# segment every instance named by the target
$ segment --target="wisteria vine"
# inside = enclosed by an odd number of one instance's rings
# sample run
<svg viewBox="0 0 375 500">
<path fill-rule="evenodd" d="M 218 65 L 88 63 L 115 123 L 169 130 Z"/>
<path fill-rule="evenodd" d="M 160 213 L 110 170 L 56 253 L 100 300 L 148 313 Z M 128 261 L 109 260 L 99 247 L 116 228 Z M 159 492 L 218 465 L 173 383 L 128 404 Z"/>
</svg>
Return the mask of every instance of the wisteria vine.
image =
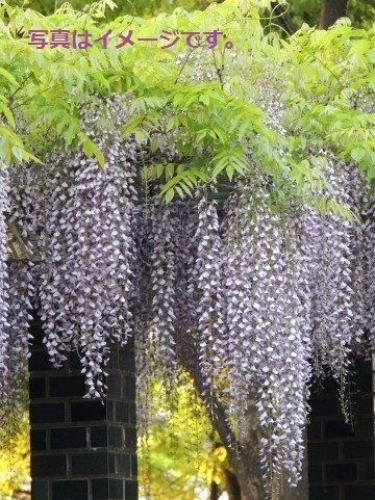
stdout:
<svg viewBox="0 0 375 500">
<path fill-rule="evenodd" d="M 134 140 L 124 140 L 116 129 L 99 131 L 100 112 L 112 117 L 117 128 L 126 121 L 126 101 L 115 97 L 104 107 L 88 109 L 85 127 L 106 154 L 106 168 L 100 169 L 95 159 L 55 150 L 42 165 L 2 168 L 0 178 L 0 395 L 3 403 L 10 399 L 11 382 L 21 376 L 32 339 L 28 330 L 32 308 L 37 308 L 43 321 L 46 347 L 54 367 L 62 367 L 72 349 L 78 352 L 86 379 L 87 397 L 102 397 L 106 391 L 106 367 L 113 341 L 124 346 L 132 335 L 136 335 L 139 380 L 144 374 L 144 389 L 139 391 L 146 399 L 149 382 L 146 372 L 153 366 L 170 377 L 177 373 L 178 362 L 188 369 L 196 359 L 194 379 L 210 412 L 215 413 L 215 404 L 224 405 L 226 418 L 240 444 L 247 432 L 247 414 L 255 405 L 262 430 L 261 461 L 269 481 L 285 469 L 294 485 L 300 480 L 304 450 L 303 435 L 308 415 L 308 398 L 313 375 L 320 377 L 328 370 L 344 388 L 353 351 L 364 353 L 375 347 L 374 201 L 366 182 L 353 165 L 345 165 L 327 152 L 328 165 L 326 175 L 331 191 L 317 193 L 333 199 L 350 209 L 356 218 L 352 220 L 324 214 L 298 203 L 282 211 L 271 203 L 276 190 L 269 176 L 253 172 L 251 177 L 236 180 L 224 208 L 216 200 L 216 190 L 199 189 L 193 201 L 176 200 L 167 205 L 158 195 L 144 197 L 144 187 L 139 183 L 139 154 Z M 23 237 L 36 245 L 39 263 L 8 262 L 7 226 L 10 222 L 18 226 Z"/>
</svg>

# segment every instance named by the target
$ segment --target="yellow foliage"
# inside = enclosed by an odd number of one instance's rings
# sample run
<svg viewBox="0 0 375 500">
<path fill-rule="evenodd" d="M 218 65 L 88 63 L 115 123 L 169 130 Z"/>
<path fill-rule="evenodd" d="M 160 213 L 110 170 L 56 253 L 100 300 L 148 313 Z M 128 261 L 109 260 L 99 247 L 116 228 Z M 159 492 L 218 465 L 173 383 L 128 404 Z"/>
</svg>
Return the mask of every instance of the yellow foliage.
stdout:
<svg viewBox="0 0 375 500">
<path fill-rule="evenodd" d="M 16 498 L 21 500 L 22 497 L 19 491 L 28 491 L 30 482 L 30 454 L 29 431 L 29 424 L 27 415 L 24 415 L 19 427 L 19 432 L 9 440 L 4 439 L 6 430 L 2 429 L 0 431 L 0 463 L 0 500 L 12 500 Z"/>
<path fill-rule="evenodd" d="M 206 481 L 208 485 L 213 482 L 219 485 L 224 489 L 225 489 L 224 471 L 227 469 L 231 469 L 228 459 L 227 451 L 223 445 L 216 445 L 214 449 L 209 453 L 206 456 L 205 460 L 203 464 L 205 468 L 205 473 Z"/>
<path fill-rule="evenodd" d="M 219 446 L 212 452 L 213 458 L 217 460 L 222 463 L 227 459 L 227 450 L 223 447 L 225 446 Z"/>
</svg>

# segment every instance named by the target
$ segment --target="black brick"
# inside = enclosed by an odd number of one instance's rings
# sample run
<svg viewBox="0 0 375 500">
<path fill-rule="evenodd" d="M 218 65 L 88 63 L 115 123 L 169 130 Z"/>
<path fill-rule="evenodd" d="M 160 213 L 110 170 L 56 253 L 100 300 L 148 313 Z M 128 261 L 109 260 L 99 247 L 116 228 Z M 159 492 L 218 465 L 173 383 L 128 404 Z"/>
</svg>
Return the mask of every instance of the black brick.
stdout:
<svg viewBox="0 0 375 500">
<path fill-rule="evenodd" d="M 98 453 L 94 452 L 87 453 L 79 454 L 72 456 L 72 474 L 106 474 L 108 471 L 108 454 L 103 452 Z"/>
<path fill-rule="evenodd" d="M 338 443 L 309 443 L 308 446 L 308 460 L 311 461 L 333 460 L 338 458 Z"/>
<path fill-rule="evenodd" d="M 315 379 L 312 385 L 311 391 L 313 399 L 318 398 L 323 395 L 332 394 L 337 395 L 339 388 L 339 386 L 335 380 L 335 379 L 329 376 L 325 376 L 327 377 L 323 380 L 319 380 Z"/>
<path fill-rule="evenodd" d="M 360 485 L 346 486 L 344 490 L 346 495 L 344 496 L 345 500 L 375 500 L 375 485 L 368 484 L 370 485 Z"/>
<path fill-rule="evenodd" d="M 358 437 L 367 438 L 365 437 L 373 438 L 374 432 L 374 422 L 372 418 L 358 418 L 356 422 L 356 434 Z"/>
<path fill-rule="evenodd" d="M 91 446 L 96 448 L 97 447 L 106 447 L 108 443 L 107 435 L 108 431 L 108 430 L 107 426 L 93 426 L 95 427 L 91 427 Z"/>
<path fill-rule="evenodd" d="M 371 373 L 371 361 L 357 360 L 355 368 L 357 373 L 360 374 L 368 374 L 370 371 Z"/>
<path fill-rule="evenodd" d="M 309 465 L 308 470 L 308 478 L 309 482 L 322 482 L 323 479 L 322 474 L 322 469 L 321 465 Z"/>
<path fill-rule="evenodd" d="M 116 469 L 115 462 L 115 453 L 108 453 L 108 472 L 114 474 Z"/>
<path fill-rule="evenodd" d="M 48 353 L 45 350 L 41 351 L 32 350 L 31 355 L 29 359 L 29 372 L 44 371 L 53 371 L 55 370 L 52 364 L 49 359 Z"/>
<path fill-rule="evenodd" d="M 355 435 L 355 433 L 351 425 L 344 422 L 344 421 L 337 420 L 335 421 L 328 421 L 324 423 L 325 438 L 347 437 L 351 437 Z"/>
<path fill-rule="evenodd" d="M 87 443 L 86 442 L 86 428 L 82 427 L 78 427 L 76 428 L 54 428 L 50 430 L 50 440 L 52 449 L 77 448 L 85 448 Z"/>
<path fill-rule="evenodd" d="M 311 416 L 324 416 L 335 415 L 339 414 L 338 407 L 337 398 L 330 398 L 328 399 L 312 399 L 311 405 L 312 407 Z"/>
<path fill-rule="evenodd" d="M 372 378 L 371 373 L 364 373 L 366 374 L 361 374 L 356 377 L 356 380 L 355 389 L 360 391 L 363 393 L 368 393 L 368 394 L 372 392 Z"/>
<path fill-rule="evenodd" d="M 44 430 L 31 430 L 30 433 L 30 446 L 32 451 L 36 451 L 45 450 L 46 448 L 46 431 Z"/>
<path fill-rule="evenodd" d="M 99 448 L 105 446 L 111 446 L 119 448 L 122 448 L 122 427 L 104 426 L 96 426 L 91 428 L 91 446 L 94 448 Z"/>
<path fill-rule="evenodd" d="M 133 373 L 135 372 L 135 360 L 134 349 L 132 348 L 126 347 L 128 348 L 121 349 L 119 354 L 119 358 L 120 368 L 121 370 Z"/>
<path fill-rule="evenodd" d="M 129 406 L 129 423 L 133 425 L 136 425 L 136 406 L 134 403 L 130 403 Z"/>
<path fill-rule="evenodd" d="M 31 457 L 31 473 L 32 477 L 59 476 L 66 475 L 66 455 L 45 455 L 35 456 L 35 455 Z"/>
<path fill-rule="evenodd" d="M 109 482 L 109 495 L 111 499 L 116 500 L 123 500 L 124 496 L 123 480 L 114 479 L 110 479 Z"/>
<path fill-rule="evenodd" d="M 70 370 L 77 370 L 81 371 L 82 367 L 78 353 L 74 351 L 69 354 L 69 362 Z"/>
<path fill-rule="evenodd" d="M 93 500 L 106 500 L 108 499 L 109 489 L 109 481 L 110 480 L 102 478 L 104 479 L 93 479 L 92 482 L 92 488 Z"/>
<path fill-rule="evenodd" d="M 360 441 L 348 442 L 344 443 L 344 451 L 345 457 L 350 458 L 374 458 L 374 440 L 369 441 Z"/>
<path fill-rule="evenodd" d="M 133 336 L 129 338 L 127 343 L 126 346 L 127 349 L 132 349 L 134 352 L 135 344 L 135 337 Z"/>
<path fill-rule="evenodd" d="M 131 455 L 123 453 L 117 453 L 116 456 L 116 473 L 122 475 L 129 478 L 129 477 L 131 473 Z"/>
<path fill-rule="evenodd" d="M 355 412 L 357 413 L 364 414 L 372 414 L 373 409 L 372 404 L 372 398 L 369 394 L 369 396 L 363 396 L 356 398 L 355 408 Z"/>
<path fill-rule="evenodd" d="M 337 486 L 320 486 L 318 487 L 314 486 L 309 488 L 309 500 L 339 500 L 339 487 Z M 364 500 L 363 498 L 360 500 Z"/>
<path fill-rule="evenodd" d="M 372 462 L 364 464 L 364 479 L 367 480 L 373 480 L 375 477 L 375 466 L 374 462 Z"/>
<path fill-rule="evenodd" d="M 136 429 L 134 428 L 128 428 L 126 429 L 125 430 L 125 447 L 129 449 L 132 449 L 136 447 L 137 443 Z"/>
<path fill-rule="evenodd" d="M 86 392 L 85 388 L 84 377 L 83 376 L 68 376 L 64 377 L 56 377 L 50 378 L 50 397 L 60 397 L 83 396 Z"/>
<path fill-rule="evenodd" d="M 30 323 L 29 332 L 32 337 L 32 345 L 33 347 L 40 346 L 44 346 L 43 340 L 44 336 L 44 333 L 42 327 L 42 322 L 40 318 L 35 311 L 32 313 L 34 318 Z"/>
<path fill-rule="evenodd" d="M 326 467 L 326 480 L 331 482 L 336 481 L 352 481 L 357 479 L 357 473 L 355 464 L 327 464 Z"/>
<path fill-rule="evenodd" d="M 116 404 L 115 402 L 116 414 L 116 418 L 115 416 L 116 421 L 121 422 L 129 423 L 130 420 L 129 405 L 128 403 L 118 402 Z"/>
<path fill-rule="evenodd" d="M 126 480 L 125 483 L 125 500 L 137 500 L 138 498 L 138 485 L 137 481 L 130 480 Z"/>
<path fill-rule="evenodd" d="M 135 377 L 125 376 L 123 382 L 123 396 L 124 398 L 129 400 L 134 401 L 136 397 L 136 384 Z"/>
<path fill-rule="evenodd" d="M 120 369 L 119 362 L 119 351 L 122 349 L 117 345 L 112 345 L 111 348 L 111 352 L 108 364 L 106 367 L 109 369 L 119 370 Z"/>
<path fill-rule="evenodd" d="M 106 401 L 107 415 L 107 420 L 111 421 L 111 422 L 115 420 L 114 409 L 114 405 L 113 401 L 109 400 Z"/>
<path fill-rule="evenodd" d="M 46 396 L 46 380 L 43 378 L 30 378 L 29 381 L 29 395 L 30 399 L 43 398 L 47 397 Z"/>
<path fill-rule="evenodd" d="M 85 421 L 91 421 L 106 420 L 106 403 L 102 404 L 102 401 L 89 401 L 85 402 L 71 402 L 71 414 L 72 422 Z"/>
<path fill-rule="evenodd" d="M 31 485 L 32 500 L 48 500 L 48 485 L 47 481 L 42 481 L 32 478 Z"/>
<path fill-rule="evenodd" d="M 111 446 L 122 448 L 123 443 L 122 442 L 122 437 L 123 431 L 121 427 L 115 426 L 111 426 L 109 427 L 108 428 L 108 445 Z"/>
<path fill-rule="evenodd" d="M 324 394 L 332 394 L 336 395 L 338 394 L 339 386 L 335 379 L 331 377 L 327 377 L 324 381 L 323 384 L 323 388 Z"/>
<path fill-rule="evenodd" d="M 87 481 L 83 480 L 68 480 L 64 481 L 52 481 L 52 500 L 88 500 L 88 486 Z"/>
<path fill-rule="evenodd" d="M 65 405 L 62 403 L 30 403 L 30 423 L 48 423 L 63 422 L 65 418 Z"/>
<path fill-rule="evenodd" d="M 307 427 L 307 432 L 308 440 L 320 440 L 322 437 L 322 424 L 320 420 L 316 421 L 317 420 L 310 422 Z"/>
<path fill-rule="evenodd" d="M 122 391 L 121 384 L 121 379 L 120 375 L 118 375 L 110 374 L 107 378 L 108 392 L 108 396 L 119 397 L 120 399 L 121 395 L 121 389 Z"/>
<path fill-rule="evenodd" d="M 138 477 L 138 463 L 137 456 L 138 455 L 135 454 L 131 455 L 131 472 L 132 476 Z"/>
</svg>

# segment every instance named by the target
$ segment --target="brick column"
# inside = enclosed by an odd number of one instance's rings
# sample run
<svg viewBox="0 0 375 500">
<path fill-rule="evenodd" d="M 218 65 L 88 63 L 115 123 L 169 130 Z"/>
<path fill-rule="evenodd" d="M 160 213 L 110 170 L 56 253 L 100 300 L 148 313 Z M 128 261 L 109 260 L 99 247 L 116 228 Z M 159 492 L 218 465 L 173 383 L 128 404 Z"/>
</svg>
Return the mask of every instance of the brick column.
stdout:
<svg viewBox="0 0 375 500">
<path fill-rule="evenodd" d="M 134 350 L 133 345 L 125 349 L 114 348 L 108 372 L 108 395 L 105 401 L 81 399 L 85 392 L 84 379 L 80 372 L 81 366 L 76 354 L 71 354 L 63 369 L 57 370 L 50 364 L 42 339 L 42 329 L 40 320 L 36 319 L 32 324 L 31 331 L 35 339 L 29 364 L 30 378 L 29 386 L 30 398 L 32 500 L 138 500 L 137 481 L 135 395 Z"/>
<path fill-rule="evenodd" d="M 375 366 L 371 370 L 371 362 L 357 362 L 355 378 L 352 376 L 351 391 L 352 414 L 354 419 L 353 426 L 346 424 L 343 419 L 337 394 L 337 384 L 331 379 L 327 379 L 323 391 L 314 393 L 311 398 L 312 413 L 310 425 L 308 427 L 308 454 L 310 491 L 309 500 L 375 500 L 374 463 L 374 416 L 372 380 Z"/>
</svg>

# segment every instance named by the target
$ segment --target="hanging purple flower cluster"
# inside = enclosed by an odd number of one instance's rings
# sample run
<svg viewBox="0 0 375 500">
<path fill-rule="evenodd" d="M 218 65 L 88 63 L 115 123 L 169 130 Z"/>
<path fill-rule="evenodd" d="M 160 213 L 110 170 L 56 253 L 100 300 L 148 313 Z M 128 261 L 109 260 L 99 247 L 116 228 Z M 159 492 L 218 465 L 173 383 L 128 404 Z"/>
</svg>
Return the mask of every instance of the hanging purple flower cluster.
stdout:
<svg viewBox="0 0 375 500">
<path fill-rule="evenodd" d="M 220 386 L 220 376 L 224 368 L 225 356 L 224 344 L 225 340 L 224 305 L 224 293 L 222 279 L 222 267 L 224 259 L 223 252 L 224 248 L 219 231 L 219 221 L 215 201 L 208 201 L 207 196 L 203 196 L 200 200 L 197 207 L 198 215 L 198 223 L 194 239 L 196 247 L 196 259 L 195 264 L 191 271 L 190 290 L 192 294 L 196 286 L 197 300 L 197 306 L 196 310 L 197 320 L 195 328 L 199 335 L 199 361 L 203 385 L 205 389 L 202 395 L 208 402 L 212 402 L 212 396 L 218 393 Z"/>
<path fill-rule="evenodd" d="M 73 349 L 78 350 L 86 380 L 88 397 L 98 397 L 105 393 L 105 369 L 109 356 L 111 342 L 126 343 L 132 331 L 132 315 L 133 291 L 132 276 L 135 257 L 133 236 L 134 208 L 137 194 L 134 187 L 135 175 L 135 143 L 123 140 L 117 130 L 95 131 L 97 120 L 110 117 L 119 128 L 125 119 L 121 101 L 116 99 L 104 106 L 100 103 L 87 111 L 85 126 L 105 154 L 106 164 L 102 170 L 95 159 L 87 159 L 81 152 L 70 158 L 63 152 L 50 154 L 44 165 L 27 165 L 26 173 L 13 170 L 14 201 L 10 217 L 21 229 L 22 234 L 26 239 L 32 234 L 37 237 L 40 262 L 35 268 L 39 280 L 26 279 L 27 265 L 13 262 L 8 270 L 11 284 L 10 309 L 10 329 L 8 347 L 15 356 L 28 350 L 28 337 L 17 333 L 29 330 L 27 313 L 31 308 L 32 286 L 37 286 L 36 293 L 44 326 L 46 348 L 55 367 L 60 367 L 67 358 L 67 353 Z M 16 296 L 25 298 L 23 310 Z M 11 337 L 17 335 L 18 340 Z"/>
<path fill-rule="evenodd" d="M 178 285 L 175 264 L 175 251 L 174 230 L 176 223 L 171 206 L 164 203 L 158 197 L 152 201 L 150 209 L 152 248 L 151 257 L 152 320 L 151 325 L 152 344 L 154 353 L 155 366 L 160 369 L 167 370 L 163 373 L 173 374 L 176 367 L 176 348 L 175 335 L 176 325 L 175 296 Z"/>
<path fill-rule="evenodd" d="M 253 179 L 251 183 L 240 185 L 240 194 L 236 194 L 229 207 L 230 222 L 226 234 L 228 259 L 226 264 L 227 320 L 228 363 L 230 367 L 229 388 L 232 400 L 231 412 L 239 428 L 240 436 L 247 433 L 246 415 L 250 408 L 251 399 L 255 398 L 261 426 L 265 429 L 262 441 L 262 461 L 265 468 L 271 474 L 280 472 L 282 468 L 287 470 L 293 483 L 299 479 L 303 453 L 303 431 L 307 414 L 307 386 L 310 376 L 307 354 L 308 339 L 304 336 L 302 307 L 297 288 L 296 272 L 300 263 L 300 253 L 297 247 L 293 219 L 289 221 L 286 215 L 277 213 L 270 205 L 270 187 L 265 179 Z"/>
<path fill-rule="evenodd" d="M 254 263 L 254 220 L 252 216 L 254 212 L 253 197 L 254 193 L 249 184 L 240 183 L 238 192 L 234 193 L 229 201 L 227 215 L 223 228 L 224 234 L 226 262 L 225 269 L 225 282 L 227 309 L 226 313 L 227 327 L 227 345 L 226 345 L 230 382 L 228 391 L 231 397 L 230 414 L 235 414 L 242 423 L 246 420 L 246 413 L 249 404 L 248 389 L 253 382 L 254 365 L 253 346 L 255 335 L 253 316 L 254 310 L 260 309 L 258 303 L 252 301 L 252 290 L 253 281 L 252 270 Z"/>
<path fill-rule="evenodd" d="M 5 169 L 1 172 L 0 181 L 0 188 L 2 199 L 0 203 L 1 219 L 1 267 L 2 299 L 0 355 L 0 398 L 4 408 L 17 403 L 20 394 L 13 387 L 21 384 L 25 377 L 27 367 L 25 363 L 29 356 L 29 345 L 31 338 L 29 331 L 29 323 L 31 319 L 30 312 L 32 308 L 31 301 L 34 294 L 34 277 L 32 271 L 33 264 L 21 261 L 7 262 L 10 256 L 8 246 L 7 225 L 17 223 L 21 228 L 21 212 L 18 208 L 20 199 L 15 195 L 20 193 L 11 188 L 13 179 L 10 171 Z"/>
<path fill-rule="evenodd" d="M 249 413 L 256 408 L 262 430 L 261 455 L 268 480 L 286 469 L 293 484 L 300 478 L 303 453 L 303 434 L 307 419 L 309 390 L 313 373 L 321 377 L 328 368 L 343 387 L 350 367 L 350 352 L 366 352 L 366 331 L 375 349 L 375 318 L 372 306 L 375 300 L 374 241 L 375 206 L 367 184 L 353 166 L 343 164 L 328 154 L 327 178 L 330 188 L 317 193 L 350 208 L 356 220 L 322 214 L 308 206 L 290 206 L 285 210 L 276 207 L 277 191 L 270 178 L 254 171 L 250 179 L 237 180 L 224 208 L 218 206 L 215 192 L 199 191 L 193 200 L 176 200 L 167 205 L 157 194 L 140 201 L 137 191 L 137 153 L 134 141 L 124 141 L 117 130 L 127 118 L 121 100 L 115 99 L 87 110 L 86 130 L 106 155 L 105 169 L 81 153 L 68 156 L 65 151 L 51 153 L 43 166 L 33 165 L 1 171 L 0 182 L 0 321 L 0 394 L 5 401 L 11 378 L 22 374 L 22 361 L 28 357 L 30 311 L 37 303 L 44 325 L 46 348 L 55 367 L 62 367 L 71 349 L 77 350 L 86 379 L 88 397 L 105 395 L 105 368 L 109 358 L 111 341 L 125 345 L 134 330 L 137 334 L 139 392 L 146 398 L 150 387 L 150 374 L 168 373 L 165 379 L 171 388 L 179 362 L 190 371 L 212 415 L 216 404 L 224 405 L 226 418 L 240 446 L 249 431 Z M 40 261 L 36 265 L 18 262 L 7 263 L 7 221 L 17 225 L 26 241 L 32 239 Z M 99 131 L 102 117 L 114 119 L 115 129 Z M 142 408 L 149 414 L 148 404 Z"/>
<path fill-rule="evenodd" d="M 5 384 L 8 388 L 15 384 L 20 383 L 25 376 L 26 367 L 25 362 L 29 357 L 29 348 L 32 337 L 29 331 L 30 320 L 33 318 L 30 314 L 32 307 L 32 300 L 35 292 L 34 283 L 34 278 L 29 264 L 22 262 L 12 262 L 8 264 L 9 304 L 9 312 L 7 320 L 8 326 L 7 353 L 7 362 L 8 370 L 4 380 Z"/>
<path fill-rule="evenodd" d="M 362 241 L 360 257 L 359 263 L 364 271 L 363 276 L 357 277 L 357 281 L 361 286 L 361 298 L 364 302 L 361 302 L 361 311 L 364 316 L 364 320 L 365 330 L 369 337 L 370 348 L 375 351 L 375 311 L 373 306 L 375 302 L 375 269 L 374 260 L 375 238 L 375 199 L 371 194 L 369 190 L 367 190 L 364 197 L 365 201 L 362 212 L 363 227 L 363 231 L 361 235 Z"/>
<path fill-rule="evenodd" d="M 94 160 L 88 160 L 81 155 L 70 162 L 55 162 L 49 169 L 48 187 L 50 192 L 47 221 L 45 227 L 45 243 L 42 256 L 44 264 L 40 295 L 41 311 L 45 326 L 47 349 L 56 367 L 61 365 L 67 352 L 72 346 L 79 351 L 87 383 L 89 396 L 100 396 L 105 388 L 103 368 L 108 360 L 110 339 L 125 344 L 130 334 L 130 296 L 132 291 L 131 272 L 133 245 L 131 228 L 133 200 L 134 150 L 122 144 L 118 136 L 104 133 L 98 145 L 105 149 L 110 144 L 106 168 L 102 171 Z"/>
<path fill-rule="evenodd" d="M 300 234 L 305 270 L 305 283 L 301 288 L 305 302 L 305 316 L 310 329 L 312 344 L 312 353 L 317 374 L 322 375 L 324 366 L 329 366 L 332 374 L 342 386 L 345 382 L 350 361 L 350 354 L 354 346 L 359 350 L 363 349 L 364 343 L 365 321 L 364 309 L 366 303 L 364 299 L 365 285 L 365 256 L 364 252 L 366 241 L 363 225 L 359 224 L 363 208 L 363 197 L 367 187 L 354 165 L 348 166 L 329 157 L 327 177 L 331 190 L 321 192 L 328 199 L 333 199 L 352 211 L 357 220 L 352 221 L 336 215 L 324 216 L 304 206 L 300 222 Z"/>
<path fill-rule="evenodd" d="M 0 320 L 1 324 L 0 339 L 0 387 L 1 399 L 5 401 L 9 388 L 6 384 L 8 377 L 9 364 L 8 363 L 7 351 L 9 335 L 8 324 L 9 294 L 8 272 L 6 260 L 9 252 L 7 240 L 7 236 L 6 215 L 8 211 L 9 174 L 3 167 L 0 173 L 0 282 L 1 286 L 0 307 Z"/>
</svg>

